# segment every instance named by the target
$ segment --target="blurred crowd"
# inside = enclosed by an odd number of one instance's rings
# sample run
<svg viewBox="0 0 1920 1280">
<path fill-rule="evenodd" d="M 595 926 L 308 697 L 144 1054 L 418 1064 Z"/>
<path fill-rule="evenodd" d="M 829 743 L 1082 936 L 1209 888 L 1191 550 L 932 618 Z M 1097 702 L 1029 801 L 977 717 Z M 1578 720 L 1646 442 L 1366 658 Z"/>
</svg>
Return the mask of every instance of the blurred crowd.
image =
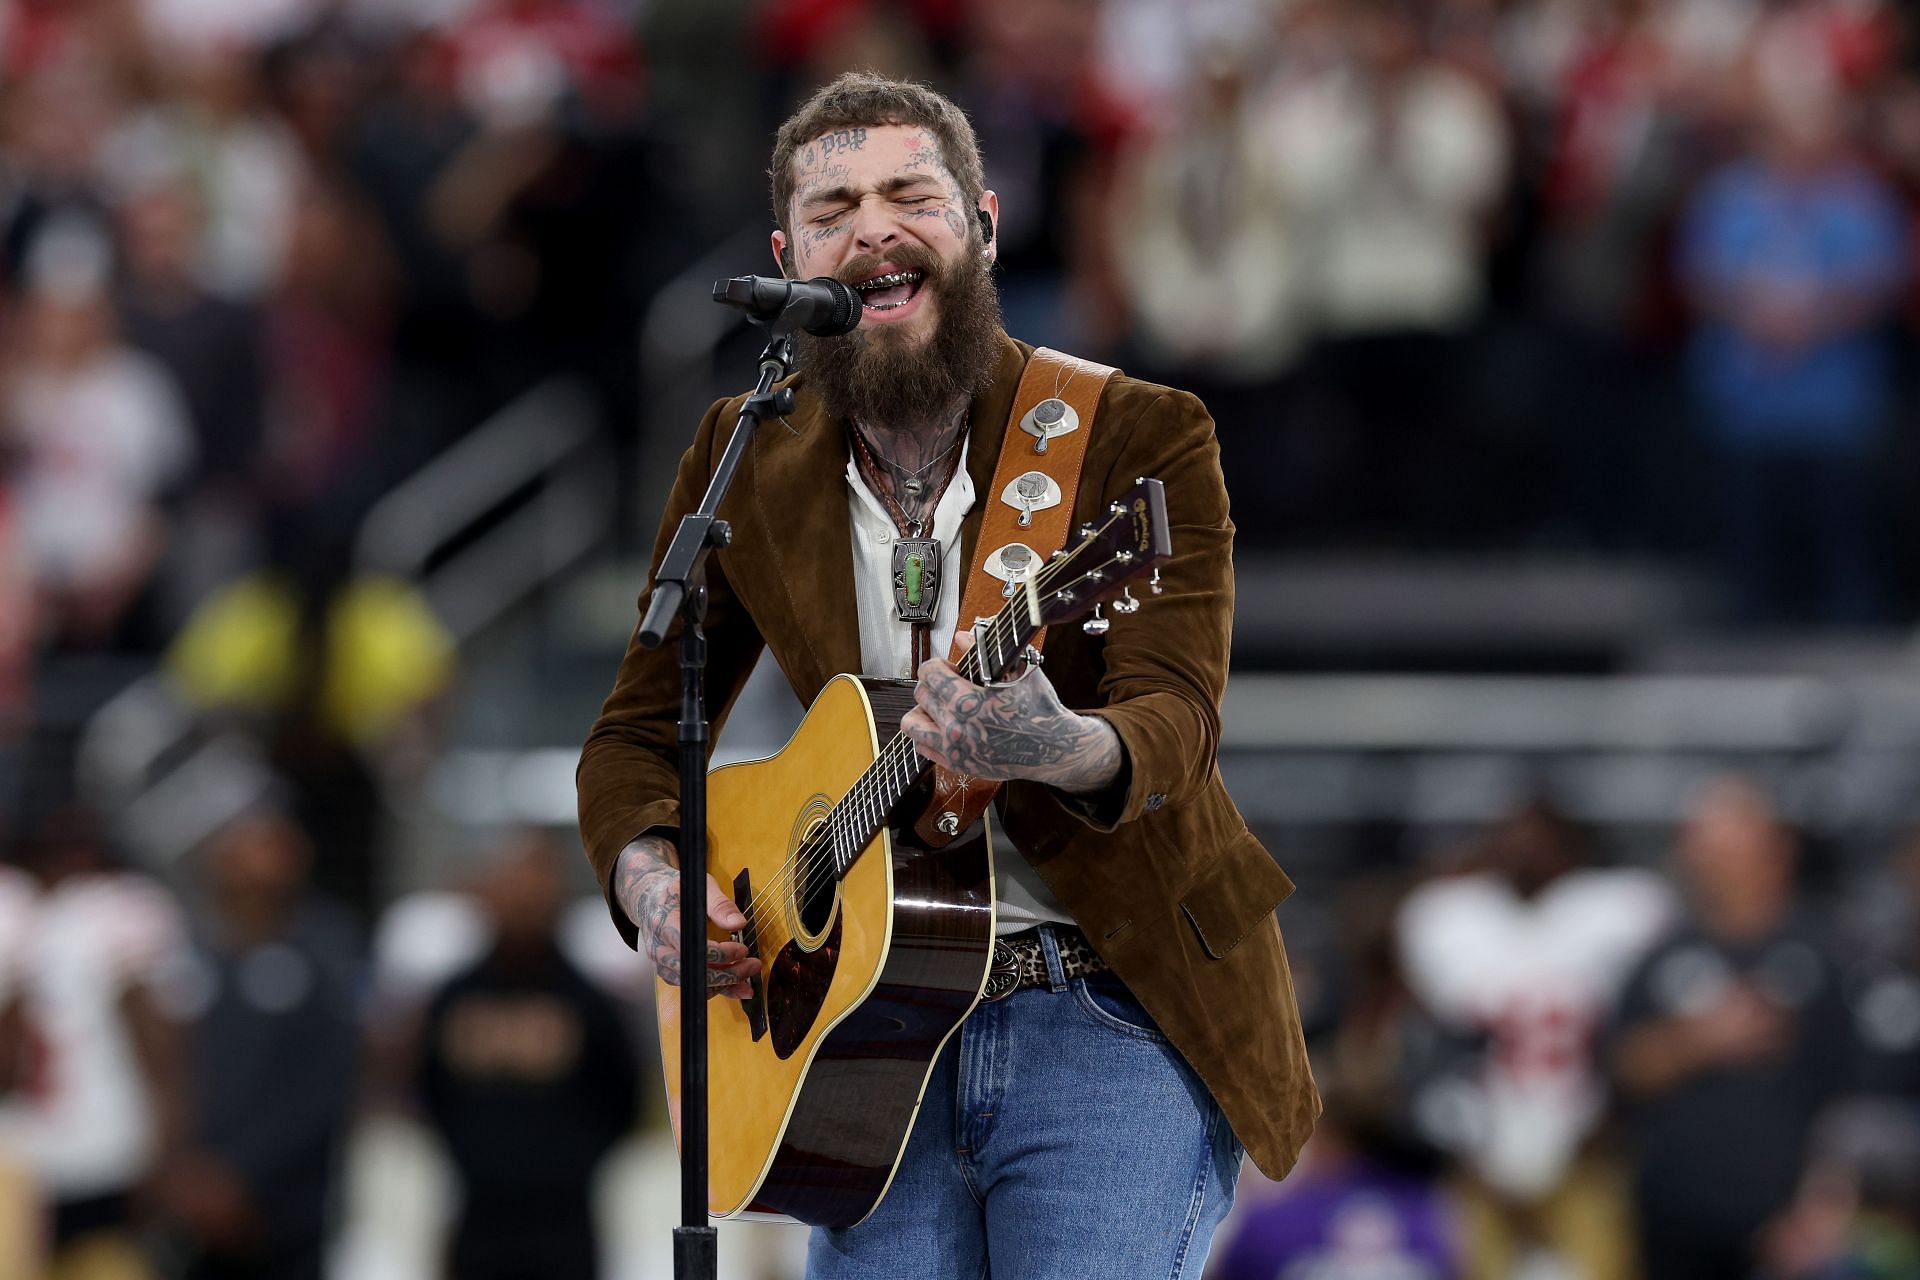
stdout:
<svg viewBox="0 0 1920 1280">
<path fill-rule="evenodd" d="M 532 831 L 498 841 L 452 891 L 405 896 L 386 912 L 372 947 L 351 910 L 310 885 L 312 842 L 282 810 L 262 805 L 222 826 L 175 887 L 127 868 L 82 810 L 66 809 L 51 817 L 0 876 L 0 1271 L 23 1280 L 227 1280 L 411 1275 L 397 1256 L 409 1241 L 345 1214 L 345 1151 L 356 1120 L 400 1115 L 433 1135 L 460 1188 L 447 1222 L 421 1223 L 430 1250 L 419 1272 L 491 1280 L 594 1276 L 600 1265 L 592 1180 L 609 1152 L 634 1130 L 643 1105 L 642 1066 L 658 1091 L 635 999 L 646 977 L 618 945 L 595 945 L 570 917 L 566 848 Z M 590 901 L 594 939 L 606 937 L 603 904 Z M 415 1189 L 416 1214 L 432 1220 L 431 1199 Z"/>
<path fill-rule="evenodd" d="M 1920 615 L 1914 236 L 1920 221 L 1920 29 L 1886 0 L 0 0 L 0 977 L 0 1274 L 85 1278 L 315 1276 L 342 1228 L 341 1148 L 355 1116 L 401 1107 L 438 1135 L 466 1190 L 445 1251 L 459 1277 L 592 1274 L 585 1186 L 652 1086 L 632 968 L 561 943 L 565 875 L 532 838 L 475 859 L 456 898 L 391 906 L 394 796 L 419 791 L 461 655 L 415 590 L 356 559 L 355 538 L 375 501 L 530 387 L 562 374 L 588 387 L 632 495 L 649 440 L 677 446 L 693 424 L 656 417 L 643 336 L 661 287 L 738 232 L 763 244 L 771 129 L 808 88 L 852 65 L 930 80 L 970 111 L 1002 206 L 998 278 L 1009 331 L 1198 391 L 1216 413 L 1244 548 L 1647 556 L 1705 569 L 1726 624 L 1876 626 Z M 1920 852 L 1889 853 L 1864 884 L 1811 892 L 1798 840 L 1750 782 L 1703 794 L 1663 871 L 1599 866 L 1551 803 L 1527 805 L 1441 873 L 1328 887 L 1340 941 L 1300 959 L 1330 1111 L 1305 1167 L 1276 1195 L 1250 1184 L 1215 1260 L 1223 1277 L 1893 1280 L 1920 1275 Z M 73 741 L 96 660 L 157 672 L 203 733 L 244 736 L 272 778 L 170 865 L 139 867 L 137 831 L 85 788 Z M 629 508 L 614 541 L 644 545 L 656 513 Z M 710 274 L 772 269 L 757 255 Z"/>
<path fill-rule="evenodd" d="M 1247 1184 L 1213 1265 L 1219 1280 L 1389 1277 L 1491 1280 L 1897 1280 L 1920 1274 L 1920 838 L 1856 878 L 1823 865 L 1755 780 L 1730 774 L 1700 789 L 1663 868 L 1611 865 L 1596 857 L 1593 839 L 1545 798 L 1530 799 L 1482 836 L 1416 870 L 1351 882 L 1340 894 L 1341 945 L 1310 963 L 1302 989 L 1328 1109 L 1301 1168 L 1279 1187 Z"/>
</svg>

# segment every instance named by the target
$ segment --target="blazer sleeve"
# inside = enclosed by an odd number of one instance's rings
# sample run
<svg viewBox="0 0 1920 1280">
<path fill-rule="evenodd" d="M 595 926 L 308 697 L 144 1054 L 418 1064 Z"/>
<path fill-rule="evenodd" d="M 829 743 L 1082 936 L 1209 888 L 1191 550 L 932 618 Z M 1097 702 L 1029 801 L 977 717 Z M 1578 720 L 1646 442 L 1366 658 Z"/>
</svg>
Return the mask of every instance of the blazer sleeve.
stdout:
<svg viewBox="0 0 1920 1280">
<path fill-rule="evenodd" d="M 620 852 L 636 837 L 650 832 L 678 840 L 679 804 L 677 729 L 681 696 L 678 649 L 681 626 L 676 622 L 658 649 L 640 647 L 637 620 L 614 685 L 587 737 L 576 772 L 578 816 L 584 847 L 619 931 L 630 947 L 636 945 L 637 930 L 612 896 L 611 875 Z M 723 572 L 724 551 L 707 558 L 708 613 L 703 627 L 708 640 L 707 690 L 714 740 L 750 675 L 764 643 Z M 683 455 L 657 536 L 638 610 L 643 617 L 650 602 L 653 578 L 683 515 L 698 507 L 723 450 L 740 399 L 718 401 L 706 414 L 691 446 Z"/>
<path fill-rule="evenodd" d="M 1176 390 L 1163 390 L 1121 426 L 1123 443 L 1109 475 L 1109 493 L 1122 490 L 1138 477 L 1158 478 L 1164 483 L 1173 555 L 1161 568 L 1162 595 L 1150 596 L 1138 582 L 1133 589 L 1147 606 L 1106 635 L 1098 705 L 1086 711 L 1109 721 L 1120 737 L 1127 759 L 1124 797 L 1101 797 L 1102 803 L 1088 804 L 1054 793 L 1062 809 L 1080 822 L 1105 832 L 1164 806 L 1180 807 L 1197 797 L 1213 774 L 1220 733 L 1220 709 L 1229 665 L 1234 598 L 1232 544 L 1234 532 L 1212 419 L 1198 397 Z"/>
</svg>

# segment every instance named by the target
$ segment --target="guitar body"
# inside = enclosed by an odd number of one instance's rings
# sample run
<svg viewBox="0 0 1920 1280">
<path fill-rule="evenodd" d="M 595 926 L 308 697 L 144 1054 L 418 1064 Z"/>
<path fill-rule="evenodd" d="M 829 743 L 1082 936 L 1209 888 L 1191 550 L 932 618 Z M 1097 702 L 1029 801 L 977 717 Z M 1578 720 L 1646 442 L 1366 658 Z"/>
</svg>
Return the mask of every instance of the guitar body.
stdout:
<svg viewBox="0 0 1920 1280">
<path fill-rule="evenodd" d="M 719 767 L 709 775 L 709 870 L 750 918 L 743 935 L 765 966 L 752 1001 L 718 996 L 709 1001 L 709 1213 L 720 1217 L 782 1215 L 816 1225 L 847 1226 L 866 1218 L 884 1195 L 909 1136 L 928 1076 L 940 1049 L 978 1001 L 990 964 L 994 923 L 992 854 L 986 834 L 932 852 L 883 829 L 838 880 L 827 866 L 789 861 L 795 850 L 872 763 L 914 702 L 912 683 L 840 675 L 828 683 L 787 745 L 773 758 Z M 677 1137 L 680 1124 L 680 988 L 655 982 L 669 1108 Z"/>
</svg>

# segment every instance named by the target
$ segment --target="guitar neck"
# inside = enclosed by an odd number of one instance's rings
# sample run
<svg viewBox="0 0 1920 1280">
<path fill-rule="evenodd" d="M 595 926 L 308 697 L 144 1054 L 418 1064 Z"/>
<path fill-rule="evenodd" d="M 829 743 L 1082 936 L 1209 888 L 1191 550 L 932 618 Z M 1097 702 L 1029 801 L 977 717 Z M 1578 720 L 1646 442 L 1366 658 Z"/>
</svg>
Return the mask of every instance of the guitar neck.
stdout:
<svg viewBox="0 0 1920 1280">
<path fill-rule="evenodd" d="M 828 816 L 822 835 L 831 848 L 836 877 L 843 877 L 907 794 L 931 767 L 904 733 L 896 733 Z M 1033 583 L 1028 580 L 986 626 L 976 631 L 976 644 L 962 655 L 956 666 L 961 676 L 977 684 L 1000 679 L 1017 662 L 1041 627 Z"/>
</svg>

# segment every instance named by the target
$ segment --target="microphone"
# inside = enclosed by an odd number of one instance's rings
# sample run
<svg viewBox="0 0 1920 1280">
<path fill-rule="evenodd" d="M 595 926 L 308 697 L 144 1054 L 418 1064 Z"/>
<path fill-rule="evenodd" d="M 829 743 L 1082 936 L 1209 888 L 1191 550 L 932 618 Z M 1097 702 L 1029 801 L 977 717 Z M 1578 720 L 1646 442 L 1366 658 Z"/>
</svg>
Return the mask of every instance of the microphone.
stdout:
<svg viewBox="0 0 1920 1280">
<path fill-rule="evenodd" d="M 850 286 L 825 275 L 804 282 L 748 275 L 714 283 L 712 299 L 745 310 L 751 319 L 761 322 L 784 322 L 816 336 L 827 337 L 847 334 L 859 325 L 863 309 L 858 295 Z"/>
</svg>

